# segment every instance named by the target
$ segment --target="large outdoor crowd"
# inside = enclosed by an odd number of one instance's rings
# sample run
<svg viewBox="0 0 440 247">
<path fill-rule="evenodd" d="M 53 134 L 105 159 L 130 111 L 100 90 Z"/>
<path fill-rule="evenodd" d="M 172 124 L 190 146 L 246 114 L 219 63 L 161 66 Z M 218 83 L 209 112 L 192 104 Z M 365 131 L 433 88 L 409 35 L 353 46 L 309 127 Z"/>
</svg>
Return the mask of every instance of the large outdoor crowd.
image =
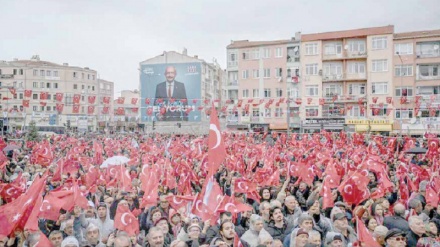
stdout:
<svg viewBox="0 0 440 247">
<path fill-rule="evenodd" d="M 324 132 L 313 134 L 255 133 L 222 133 L 227 155 L 212 180 L 209 176 L 208 136 L 149 134 L 118 134 L 110 136 L 86 134 L 75 134 L 52 136 L 36 141 L 26 141 L 25 137 L 5 136 L 0 144 L 3 151 L 0 155 L 0 246 L 92 247 L 169 246 L 173 247 L 198 246 L 248 246 L 305 247 L 386 246 L 393 247 L 440 246 L 440 208 L 439 204 L 440 182 L 440 166 L 439 137 L 429 134 L 416 138 L 379 136 L 355 133 L 330 133 Z M 128 161 L 105 162 L 108 158 L 125 156 Z"/>
</svg>

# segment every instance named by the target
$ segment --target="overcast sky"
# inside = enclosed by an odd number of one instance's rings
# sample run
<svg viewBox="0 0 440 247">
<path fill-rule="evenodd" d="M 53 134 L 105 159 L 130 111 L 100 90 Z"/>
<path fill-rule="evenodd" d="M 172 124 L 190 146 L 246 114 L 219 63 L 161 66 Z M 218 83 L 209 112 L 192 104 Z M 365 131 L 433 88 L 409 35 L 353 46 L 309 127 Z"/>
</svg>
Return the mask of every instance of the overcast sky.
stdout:
<svg viewBox="0 0 440 247">
<path fill-rule="evenodd" d="M 28 59 L 36 53 L 43 60 L 59 63 L 67 62 L 71 65 L 91 68 L 97 70 L 101 78 L 115 82 L 115 94 L 124 89 L 136 89 L 139 83 L 138 64 L 142 61 L 160 54 L 165 50 L 172 50 L 180 52 L 186 46 L 189 55 L 196 55 L 210 62 L 214 56 L 224 68 L 226 64 L 226 47 L 231 41 L 240 39 L 257 40 L 289 39 L 296 32 L 311 33 L 360 28 L 393 24 L 396 32 L 419 30 L 440 29 L 440 0 L 336 0 L 206 0 L 62 0 L 0 0 L 0 60 Z"/>
</svg>

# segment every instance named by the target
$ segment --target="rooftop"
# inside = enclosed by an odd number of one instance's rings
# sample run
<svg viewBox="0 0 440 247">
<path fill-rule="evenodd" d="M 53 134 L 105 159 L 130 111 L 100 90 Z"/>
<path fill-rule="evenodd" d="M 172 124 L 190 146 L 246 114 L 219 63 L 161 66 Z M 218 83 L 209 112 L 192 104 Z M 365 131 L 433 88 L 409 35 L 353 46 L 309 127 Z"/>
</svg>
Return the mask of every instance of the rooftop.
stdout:
<svg viewBox="0 0 440 247">
<path fill-rule="evenodd" d="M 284 40 L 264 41 L 256 41 L 242 40 L 238 40 L 236 41 L 232 41 L 230 45 L 227 46 L 227 49 L 246 48 L 262 46 L 266 46 L 277 45 L 286 44 L 292 41 L 293 40 Z"/>
<path fill-rule="evenodd" d="M 418 38 L 437 37 L 439 37 L 440 35 L 440 29 L 436 29 L 438 30 L 432 30 L 418 31 L 408 32 L 398 33 L 394 34 L 394 39 L 401 39 Z"/>
<path fill-rule="evenodd" d="M 303 42 L 321 40 L 330 40 L 346 38 L 350 38 L 363 37 L 371 35 L 392 34 L 394 33 L 394 25 L 387 25 L 389 26 L 377 27 L 366 28 L 358 29 L 348 30 L 329 32 L 310 34 L 303 34 L 301 38 L 302 43 Z"/>
<path fill-rule="evenodd" d="M 15 59 L 12 61 L 0 61 L 0 66 L 24 67 L 50 67 L 69 68 L 73 68 L 82 70 L 86 70 L 95 71 L 95 70 L 90 69 L 87 67 L 81 68 L 83 67 L 73 66 L 69 66 L 69 64 L 65 63 L 62 65 L 55 63 L 47 61 L 41 60 L 37 54 L 30 59 L 29 60 L 23 59 L 24 60 Z"/>
</svg>

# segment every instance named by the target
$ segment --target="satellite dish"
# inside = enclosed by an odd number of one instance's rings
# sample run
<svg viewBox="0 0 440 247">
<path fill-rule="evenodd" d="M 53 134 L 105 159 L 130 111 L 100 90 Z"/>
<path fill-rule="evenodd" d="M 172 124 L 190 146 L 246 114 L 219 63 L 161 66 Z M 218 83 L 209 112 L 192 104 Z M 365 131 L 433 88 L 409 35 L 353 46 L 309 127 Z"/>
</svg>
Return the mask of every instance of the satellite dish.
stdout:
<svg viewBox="0 0 440 247">
<path fill-rule="evenodd" d="M 297 47 L 299 46 L 296 46 L 292 49 L 296 52 L 297 52 L 299 48 Z"/>
<path fill-rule="evenodd" d="M 433 49 L 434 47 L 434 50 L 439 50 L 439 45 L 434 45 Z"/>
<path fill-rule="evenodd" d="M 411 118 L 410 121 L 411 124 L 415 124 L 417 121 L 417 119 L 415 118 Z"/>
<path fill-rule="evenodd" d="M 344 48 L 346 50 L 348 50 L 349 46 L 347 45 L 345 45 Z"/>
</svg>

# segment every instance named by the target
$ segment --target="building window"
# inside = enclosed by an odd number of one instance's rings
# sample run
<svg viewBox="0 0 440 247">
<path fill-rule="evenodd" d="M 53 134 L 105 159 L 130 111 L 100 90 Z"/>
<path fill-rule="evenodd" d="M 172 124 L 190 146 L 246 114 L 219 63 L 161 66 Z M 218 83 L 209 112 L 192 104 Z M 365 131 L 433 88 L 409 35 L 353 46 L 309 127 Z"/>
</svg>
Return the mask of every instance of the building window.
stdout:
<svg viewBox="0 0 440 247">
<path fill-rule="evenodd" d="M 73 89 L 76 89 L 74 90 L 78 89 L 77 85 L 78 86 L 77 84 L 73 84 Z"/>
<path fill-rule="evenodd" d="M 300 97 L 298 88 L 294 87 L 296 88 L 288 88 L 287 91 L 287 97 L 291 99 L 294 98 L 298 98 Z"/>
<path fill-rule="evenodd" d="M 351 74 L 365 74 L 365 63 L 363 62 L 352 62 L 348 64 L 348 73 Z"/>
<path fill-rule="evenodd" d="M 263 58 L 270 58 L 270 48 L 264 48 L 263 51 Z"/>
<path fill-rule="evenodd" d="M 278 58 L 283 56 L 282 48 L 279 47 L 275 49 L 275 57 L 279 57 Z"/>
<path fill-rule="evenodd" d="M 248 98 L 249 96 L 249 90 L 248 89 L 244 89 L 243 91 L 242 89 L 242 97 L 244 98 Z"/>
<path fill-rule="evenodd" d="M 81 85 L 81 89 L 84 90 L 85 89 L 85 85 Z"/>
<path fill-rule="evenodd" d="M 265 108 L 264 117 L 269 118 L 271 117 L 271 109 L 269 108 Z"/>
<path fill-rule="evenodd" d="M 45 76 L 45 70 L 40 70 L 40 76 Z"/>
<path fill-rule="evenodd" d="M 323 96 L 328 98 L 337 95 L 342 95 L 342 85 L 332 84 L 328 85 L 325 85 L 324 89 L 323 87 L 324 93 L 323 91 L 324 95 Z"/>
<path fill-rule="evenodd" d="M 413 96 L 413 88 L 411 87 L 396 87 L 395 90 L 395 96 L 409 96 L 409 97 Z"/>
<path fill-rule="evenodd" d="M 81 101 L 84 101 L 85 99 L 85 97 L 83 96 L 81 96 Z"/>
<path fill-rule="evenodd" d="M 54 77 L 58 77 L 58 71 L 53 71 L 53 75 Z"/>
<path fill-rule="evenodd" d="M 46 72 L 46 76 L 51 76 L 51 74 L 52 74 L 50 70 L 47 70 Z"/>
<path fill-rule="evenodd" d="M 396 109 L 395 112 L 395 118 L 398 119 L 408 119 L 413 118 L 413 110 L 411 109 Z"/>
<path fill-rule="evenodd" d="M 324 46 L 324 54 L 327 55 L 331 55 L 342 54 L 342 43 L 329 43 Z"/>
<path fill-rule="evenodd" d="M 92 75 L 92 80 L 95 80 L 95 75 Z"/>
<path fill-rule="evenodd" d="M 259 70 L 258 69 L 254 69 L 253 72 L 253 78 L 259 78 Z"/>
<path fill-rule="evenodd" d="M 18 88 L 19 87 L 20 88 L 24 88 L 23 83 L 24 82 L 19 82 Z"/>
<path fill-rule="evenodd" d="M 386 82 L 375 82 L 377 83 L 372 83 L 372 94 L 388 94 L 388 83 Z"/>
<path fill-rule="evenodd" d="M 279 117 L 282 117 L 283 113 L 283 109 L 281 108 L 275 108 L 275 115 L 274 113 L 275 117 L 281 118 Z"/>
<path fill-rule="evenodd" d="M 263 75 L 264 78 L 270 78 L 270 69 L 268 68 L 264 68 L 266 69 L 263 69 L 264 74 Z"/>
<path fill-rule="evenodd" d="M 236 58 L 237 54 L 235 53 L 229 53 L 228 56 L 228 66 L 236 66 L 237 64 L 237 60 Z"/>
<path fill-rule="evenodd" d="M 365 40 L 351 40 L 349 41 L 348 42 L 348 50 L 353 53 L 364 53 L 366 50 Z"/>
<path fill-rule="evenodd" d="M 398 44 L 395 44 L 394 47 L 394 54 L 405 55 L 413 54 L 413 44 L 411 43 L 402 43 Z"/>
<path fill-rule="evenodd" d="M 58 89 L 58 83 L 54 83 L 54 88 L 57 89 Z"/>
<path fill-rule="evenodd" d="M 81 113 L 84 113 L 85 111 L 85 107 L 83 105 L 81 108 Z"/>
<path fill-rule="evenodd" d="M 276 88 L 276 97 L 282 97 L 283 95 L 283 90 L 280 88 Z"/>
<path fill-rule="evenodd" d="M 387 47 L 387 37 L 373 37 L 372 40 L 372 49 L 375 50 L 386 49 Z"/>
<path fill-rule="evenodd" d="M 38 88 L 38 82 L 33 82 L 33 88 Z"/>
<path fill-rule="evenodd" d="M 245 60 L 249 60 L 250 58 L 250 54 L 249 50 L 247 50 L 243 52 L 242 55 L 242 59 Z"/>
<path fill-rule="evenodd" d="M 306 55 L 318 55 L 318 44 L 316 43 L 307 43 L 309 44 L 305 44 L 305 49 L 306 51 L 305 50 Z"/>
<path fill-rule="evenodd" d="M 37 110 L 37 106 L 33 106 L 32 109 L 35 113 Z"/>
<path fill-rule="evenodd" d="M 427 42 L 417 43 L 416 48 L 417 56 L 424 57 L 436 57 L 440 56 L 440 42 L 436 41 L 438 42 Z"/>
<path fill-rule="evenodd" d="M 46 110 L 49 111 L 51 111 L 51 106 L 47 106 Z"/>
<path fill-rule="evenodd" d="M 282 68 L 275 68 L 275 72 L 276 78 L 278 78 L 282 77 Z"/>
<path fill-rule="evenodd" d="M 439 75 L 440 65 L 438 64 L 434 65 L 419 65 L 419 74 L 418 79 L 431 79 L 434 77 L 438 77 Z"/>
<path fill-rule="evenodd" d="M 342 74 L 342 64 L 338 63 L 327 63 L 323 65 L 324 71 L 324 76 L 341 76 Z"/>
<path fill-rule="evenodd" d="M 255 117 L 259 117 L 259 109 L 258 108 L 254 108 L 252 112 L 252 116 Z"/>
<path fill-rule="evenodd" d="M 38 99 L 38 94 L 33 94 L 33 99 L 36 100 Z"/>
<path fill-rule="evenodd" d="M 362 84 L 354 83 L 353 84 L 349 84 L 349 95 L 365 95 L 366 93 L 366 84 Z"/>
<path fill-rule="evenodd" d="M 40 88 L 45 88 L 45 83 L 44 82 L 40 82 Z"/>
<path fill-rule="evenodd" d="M 88 78 L 86 79 L 90 80 L 90 74 L 87 75 Z"/>
<path fill-rule="evenodd" d="M 322 116 L 325 117 L 342 117 L 346 114 L 341 114 L 341 112 L 340 110 L 344 108 L 344 105 L 342 104 L 333 104 L 331 105 L 324 105 L 322 108 Z"/>
<path fill-rule="evenodd" d="M 386 104 L 381 107 L 379 106 L 381 105 L 377 105 L 372 108 L 371 109 L 371 115 L 374 116 L 386 116 L 387 110 L 387 106 Z M 379 110 L 378 114 L 375 114 L 374 110 L 376 109 L 380 109 Z"/>
<path fill-rule="evenodd" d="M 44 111 L 45 107 L 44 106 L 40 106 L 40 111 Z"/>
<path fill-rule="evenodd" d="M 372 72 L 383 72 L 388 71 L 388 64 L 386 59 L 380 59 L 378 60 L 372 60 Z"/>
<path fill-rule="evenodd" d="M 271 89 L 266 89 L 268 88 L 264 89 L 264 97 L 266 98 L 270 98 L 271 96 Z"/>
<path fill-rule="evenodd" d="M 363 112 L 360 111 L 360 106 L 356 105 L 353 105 L 351 109 L 347 112 L 347 115 L 353 117 L 361 117 L 365 116 L 365 111 Z"/>
<path fill-rule="evenodd" d="M 95 91 L 95 87 L 93 85 L 92 87 L 92 91 Z"/>
<path fill-rule="evenodd" d="M 77 78 L 77 72 L 73 72 L 73 78 Z"/>
<path fill-rule="evenodd" d="M 395 68 L 395 76 L 413 76 L 413 66 L 411 65 L 396 65 Z"/>
<path fill-rule="evenodd" d="M 46 88 L 51 88 L 51 84 L 50 83 L 46 83 Z"/>
<path fill-rule="evenodd" d="M 38 70 L 35 70 L 34 68 L 33 72 L 33 76 L 37 76 L 38 74 Z"/>
<path fill-rule="evenodd" d="M 253 98 L 259 98 L 260 97 L 259 93 L 259 89 L 253 89 Z"/>
<path fill-rule="evenodd" d="M 306 106 L 305 109 L 306 113 L 306 117 L 317 117 L 319 114 L 319 108 L 316 106 Z"/>
<path fill-rule="evenodd" d="M 19 95 L 19 99 L 23 99 L 23 93 L 20 93 Z"/>
<path fill-rule="evenodd" d="M 47 100 L 51 100 L 51 94 L 47 94 Z"/>
<path fill-rule="evenodd" d="M 305 95 L 308 96 L 318 96 L 318 85 L 309 85 L 311 86 L 306 86 L 305 89 Z"/>
<path fill-rule="evenodd" d="M 242 73 L 242 79 L 247 79 L 249 76 L 249 71 L 247 70 L 243 70 Z"/>
<path fill-rule="evenodd" d="M 81 73 L 81 78 L 84 79 L 85 78 L 85 74 L 83 73 Z"/>
<path fill-rule="evenodd" d="M 317 75 L 318 73 L 318 64 L 306 64 L 306 75 Z"/>
<path fill-rule="evenodd" d="M 251 51 L 252 60 L 253 59 L 259 59 L 260 57 L 259 50 L 258 48 Z"/>
</svg>

